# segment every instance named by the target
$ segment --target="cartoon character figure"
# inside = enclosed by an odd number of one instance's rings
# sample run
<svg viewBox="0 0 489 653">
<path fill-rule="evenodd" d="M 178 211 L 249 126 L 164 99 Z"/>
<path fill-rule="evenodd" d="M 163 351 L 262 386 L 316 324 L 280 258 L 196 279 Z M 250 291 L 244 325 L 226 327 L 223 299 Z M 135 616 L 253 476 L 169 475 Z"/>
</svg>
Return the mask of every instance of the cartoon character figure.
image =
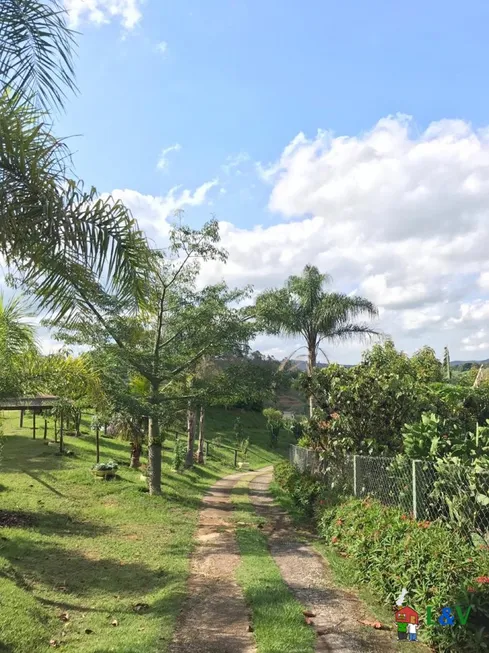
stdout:
<svg viewBox="0 0 489 653">
<path fill-rule="evenodd" d="M 413 623 L 408 623 L 407 626 L 409 637 L 409 641 L 416 641 L 417 639 L 417 632 L 416 632 L 418 627 L 417 625 Z"/>
<path fill-rule="evenodd" d="M 395 616 L 395 620 L 398 625 L 398 639 L 401 640 L 409 639 L 409 641 L 417 641 L 417 629 L 419 625 L 419 616 L 417 612 L 408 606 L 405 606 L 396 611 Z"/>
</svg>

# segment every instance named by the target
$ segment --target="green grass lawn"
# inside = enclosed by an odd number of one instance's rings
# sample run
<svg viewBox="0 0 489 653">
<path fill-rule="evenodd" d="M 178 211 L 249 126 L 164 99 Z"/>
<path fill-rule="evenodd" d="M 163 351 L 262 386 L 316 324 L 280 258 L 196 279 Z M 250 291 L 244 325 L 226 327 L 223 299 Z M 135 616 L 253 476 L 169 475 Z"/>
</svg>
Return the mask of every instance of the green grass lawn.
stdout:
<svg viewBox="0 0 489 653">
<path fill-rule="evenodd" d="M 294 597 L 284 581 L 280 571 L 269 550 L 267 537 L 256 527 L 264 523 L 264 519 L 258 516 L 249 499 L 247 483 L 240 484 L 233 489 L 232 501 L 235 506 L 235 518 L 237 522 L 236 535 L 241 556 L 241 560 L 237 573 L 237 579 L 242 589 L 252 614 L 252 622 L 258 653 L 314 653 L 316 638 L 315 631 L 305 623 L 302 606 Z"/>
<path fill-rule="evenodd" d="M 0 506 L 4 523 L 9 511 L 13 511 L 8 526 L 0 527 L 0 653 L 40 653 L 48 650 L 52 639 L 64 650 L 74 653 L 153 653 L 166 651 L 185 592 L 189 559 L 201 496 L 217 478 L 233 471 L 234 451 L 215 444 L 215 437 L 230 447 L 234 445 L 232 429 L 236 415 L 240 415 L 251 444 L 249 460 L 252 468 L 270 464 L 286 453 L 290 435 L 283 433 L 278 450 L 270 453 L 263 417 L 259 414 L 214 410 L 208 412 L 206 428 L 210 444 L 210 455 L 206 465 L 184 473 L 171 470 L 172 440 L 165 443 L 163 473 L 163 497 L 149 497 L 138 471 L 128 469 L 129 451 L 127 443 L 101 438 L 101 461 L 115 459 L 120 463 L 118 480 L 104 481 L 94 478 L 88 470 L 95 461 L 95 439 L 89 435 L 78 438 L 66 437 L 65 447 L 74 451 L 75 457 L 56 456 L 57 447 L 43 444 L 41 428 L 36 441 L 32 440 L 31 417 L 26 415 L 24 429 L 19 429 L 19 413 L 5 413 L 3 447 L 0 466 Z"/>
</svg>

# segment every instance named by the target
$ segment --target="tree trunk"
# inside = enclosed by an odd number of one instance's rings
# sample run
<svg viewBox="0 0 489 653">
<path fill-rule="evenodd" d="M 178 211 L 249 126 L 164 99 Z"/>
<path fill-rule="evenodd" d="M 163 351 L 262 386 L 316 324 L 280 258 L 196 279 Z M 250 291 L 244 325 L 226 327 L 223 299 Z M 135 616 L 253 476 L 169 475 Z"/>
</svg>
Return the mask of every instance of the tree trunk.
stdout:
<svg viewBox="0 0 489 653">
<path fill-rule="evenodd" d="M 131 442 L 131 451 L 130 468 L 139 468 L 141 463 L 140 462 L 140 458 L 142 450 L 142 446 L 139 441 Z"/>
<path fill-rule="evenodd" d="M 59 449 L 60 453 L 63 453 L 63 449 L 64 433 L 63 434 L 64 428 L 63 417 L 61 417 L 60 422 L 60 430 L 59 435 L 60 433 L 59 445 L 60 443 Z"/>
<path fill-rule="evenodd" d="M 148 465 L 148 486 L 150 495 L 161 495 L 161 475 L 162 449 L 161 445 L 158 419 L 150 418 L 149 423 Z"/>
<path fill-rule="evenodd" d="M 200 406 L 199 430 L 198 453 L 198 461 L 199 465 L 204 463 L 204 449 L 205 443 L 204 432 L 204 428 L 205 410 L 204 406 Z"/>
<path fill-rule="evenodd" d="M 311 380 L 314 369 L 316 366 L 316 343 L 308 343 L 308 362 L 307 371 L 309 379 Z M 314 398 L 311 394 L 309 397 L 309 410 L 310 416 L 311 418 L 313 413 L 314 407 Z"/>
<path fill-rule="evenodd" d="M 187 444 L 187 449 L 185 465 L 186 468 L 191 468 L 193 465 L 194 448 L 195 438 L 195 412 L 189 402 L 187 414 L 187 433 L 188 437 Z"/>
<path fill-rule="evenodd" d="M 152 387 L 152 400 L 153 414 L 149 417 L 148 424 L 148 486 L 150 495 L 161 495 L 161 475 L 162 453 L 162 445 L 159 421 L 157 411 L 157 398 L 159 387 L 157 385 Z"/>
</svg>

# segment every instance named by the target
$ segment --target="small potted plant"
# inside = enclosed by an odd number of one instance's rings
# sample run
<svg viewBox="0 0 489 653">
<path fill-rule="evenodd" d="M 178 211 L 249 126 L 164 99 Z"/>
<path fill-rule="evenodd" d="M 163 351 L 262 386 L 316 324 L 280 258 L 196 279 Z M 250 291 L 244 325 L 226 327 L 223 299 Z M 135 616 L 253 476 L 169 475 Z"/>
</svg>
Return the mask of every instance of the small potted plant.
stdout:
<svg viewBox="0 0 489 653">
<path fill-rule="evenodd" d="M 118 464 L 114 461 L 110 461 L 105 463 L 98 463 L 93 466 L 91 470 L 94 476 L 101 477 L 105 479 L 114 478 L 116 474 L 118 468 Z"/>
<path fill-rule="evenodd" d="M 239 448 L 241 456 L 241 460 L 238 464 L 239 469 L 249 469 L 248 455 L 249 443 L 249 438 L 243 438 L 239 444 Z"/>
</svg>

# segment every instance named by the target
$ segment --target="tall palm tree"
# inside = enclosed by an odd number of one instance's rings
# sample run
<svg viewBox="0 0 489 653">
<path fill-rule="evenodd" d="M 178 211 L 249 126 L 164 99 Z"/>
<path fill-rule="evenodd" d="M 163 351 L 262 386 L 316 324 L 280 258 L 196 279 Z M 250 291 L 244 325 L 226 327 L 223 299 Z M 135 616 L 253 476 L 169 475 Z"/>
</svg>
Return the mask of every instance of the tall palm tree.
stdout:
<svg viewBox="0 0 489 653">
<path fill-rule="evenodd" d="M 370 318 L 377 316 L 378 312 L 374 304 L 365 298 L 325 290 L 325 285 L 331 281 L 329 275 L 320 273 L 316 266 L 306 265 L 301 276 L 289 276 L 284 288 L 265 291 L 256 300 L 256 314 L 263 331 L 273 334 L 289 336 L 301 336 L 305 339 L 308 357 L 307 364 L 307 372 L 310 377 L 316 365 L 318 353 L 323 351 L 320 344 L 325 340 L 336 341 L 344 341 L 352 338 L 376 335 L 377 331 L 367 324 L 355 321 L 363 314 Z M 313 398 L 309 397 L 310 415 L 313 410 Z"/>
<path fill-rule="evenodd" d="M 37 294 L 43 306 L 64 316 L 73 308 L 72 283 L 74 279 L 84 295 L 90 295 L 94 282 L 102 276 L 127 299 L 140 287 L 141 271 L 148 265 L 149 255 L 146 241 L 126 208 L 111 198 L 99 198 L 94 188 L 86 190 L 82 182 L 74 178 L 71 166 L 70 153 L 64 141 L 55 137 L 52 132 L 50 112 L 62 109 L 66 94 L 75 90 L 72 56 L 75 34 L 66 26 L 66 13 L 56 0 L 3 0 L 0 4 L 0 254 L 5 256 L 11 272 L 19 282 Z"/>
</svg>

